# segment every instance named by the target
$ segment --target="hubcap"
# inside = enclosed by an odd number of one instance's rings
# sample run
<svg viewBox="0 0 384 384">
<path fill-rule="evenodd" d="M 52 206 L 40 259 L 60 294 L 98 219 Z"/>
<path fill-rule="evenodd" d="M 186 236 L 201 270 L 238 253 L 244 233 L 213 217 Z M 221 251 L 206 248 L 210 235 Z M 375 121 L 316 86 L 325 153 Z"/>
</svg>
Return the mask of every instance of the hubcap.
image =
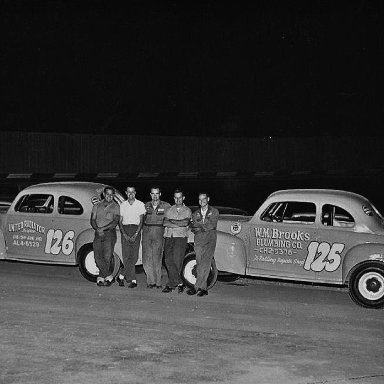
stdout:
<svg viewBox="0 0 384 384">
<path fill-rule="evenodd" d="M 85 259 L 85 264 L 84 262 L 85 267 L 89 274 L 96 276 L 100 275 L 99 274 L 99 270 L 97 266 L 96 265 L 94 257 L 94 252 L 92 251 L 88 253 Z"/>
<path fill-rule="evenodd" d="M 195 284 L 196 282 L 196 260 L 192 260 L 187 263 L 184 269 L 184 278 L 189 282 L 192 284 Z"/>
<path fill-rule="evenodd" d="M 359 291 L 365 299 L 373 300 L 377 300 L 383 297 L 384 293 L 384 277 L 380 273 L 374 272 L 370 272 L 363 275 L 360 279 L 358 285 Z"/>
</svg>

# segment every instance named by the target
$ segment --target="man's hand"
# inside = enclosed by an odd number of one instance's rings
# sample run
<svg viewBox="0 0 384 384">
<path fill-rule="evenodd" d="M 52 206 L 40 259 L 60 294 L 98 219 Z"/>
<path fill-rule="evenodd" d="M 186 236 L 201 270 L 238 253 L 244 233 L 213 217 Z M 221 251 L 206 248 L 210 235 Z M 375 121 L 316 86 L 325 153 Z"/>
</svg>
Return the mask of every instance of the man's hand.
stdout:
<svg viewBox="0 0 384 384">
<path fill-rule="evenodd" d="M 104 236 L 104 230 L 101 228 L 97 228 L 97 230 L 96 231 L 99 236 Z"/>
<path fill-rule="evenodd" d="M 132 243 L 134 243 L 136 239 L 138 234 L 136 233 L 135 233 L 130 237 L 128 237 L 128 241 Z"/>
</svg>

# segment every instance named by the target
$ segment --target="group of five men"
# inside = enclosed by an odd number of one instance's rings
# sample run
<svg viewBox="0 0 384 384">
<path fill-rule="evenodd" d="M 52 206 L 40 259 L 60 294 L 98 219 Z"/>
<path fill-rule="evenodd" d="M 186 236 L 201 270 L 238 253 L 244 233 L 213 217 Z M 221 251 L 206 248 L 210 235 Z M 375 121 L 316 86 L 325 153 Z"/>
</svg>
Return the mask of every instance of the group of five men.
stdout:
<svg viewBox="0 0 384 384">
<path fill-rule="evenodd" d="M 135 187 L 130 186 L 126 188 L 127 199 L 119 206 L 114 200 L 115 189 L 108 186 L 103 191 L 104 198 L 93 206 L 90 223 L 95 231 L 93 246 L 96 264 L 100 271 L 97 281 L 97 286 L 109 286 L 114 282 L 114 277 L 111 273 L 111 262 L 116 240 L 116 228 L 118 224 L 121 234 L 122 260 L 123 264 L 116 278 L 117 283 L 122 287 L 126 281 L 129 288 L 135 288 L 137 284 L 135 268 L 138 258 L 140 243 L 142 241 L 142 259 L 144 270 L 146 274 L 148 288 L 162 288 L 162 266 L 163 250 L 168 279 L 162 292 L 168 293 L 176 289 L 179 293 L 183 292 L 185 287 L 181 278 L 181 273 L 190 228 L 195 235 L 194 241 L 197 269 L 195 286 L 187 290 L 187 294 L 192 295 L 204 296 L 208 294 L 207 281 L 216 245 L 217 234 L 216 230 L 219 213 L 217 209 L 209 205 L 210 198 L 207 193 L 200 193 L 198 197 L 200 208 L 192 213 L 191 209 L 184 204 L 185 197 L 183 192 L 179 190 L 174 191 L 174 206 L 161 200 L 161 191 L 157 186 L 150 189 L 151 200 L 146 203 L 136 199 L 136 192 Z"/>
</svg>

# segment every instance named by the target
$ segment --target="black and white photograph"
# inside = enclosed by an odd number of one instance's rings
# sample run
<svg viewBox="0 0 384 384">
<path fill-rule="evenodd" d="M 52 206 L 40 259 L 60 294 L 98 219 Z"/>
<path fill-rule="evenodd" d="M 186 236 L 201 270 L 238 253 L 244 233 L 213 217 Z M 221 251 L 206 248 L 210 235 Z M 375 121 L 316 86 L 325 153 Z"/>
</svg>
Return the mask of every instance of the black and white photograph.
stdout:
<svg viewBox="0 0 384 384">
<path fill-rule="evenodd" d="M 243 1 L 0 0 L 0 367 L 0 384 L 384 384 L 384 4 L 383 0 Z"/>
</svg>

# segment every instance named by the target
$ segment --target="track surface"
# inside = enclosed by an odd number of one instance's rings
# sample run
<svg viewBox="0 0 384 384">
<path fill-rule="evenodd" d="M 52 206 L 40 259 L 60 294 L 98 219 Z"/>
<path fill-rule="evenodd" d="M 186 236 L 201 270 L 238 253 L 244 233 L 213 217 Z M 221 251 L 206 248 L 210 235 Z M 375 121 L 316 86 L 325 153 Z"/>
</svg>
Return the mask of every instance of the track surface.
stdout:
<svg viewBox="0 0 384 384">
<path fill-rule="evenodd" d="M 289 384 L 384 384 L 384 311 L 360 308 L 350 300 L 345 289 L 341 289 L 241 280 L 231 283 L 218 282 L 206 297 L 200 298 L 174 292 L 167 294 L 145 287 L 145 277 L 142 272 L 138 274 L 139 287 L 135 289 L 120 288 L 116 284 L 108 288 L 99 288 L 83 279 L 76 267 L 37 265 L 1 261 L 0 267 L 0 383 L 41 384 L 68 383 L 95 384 L 102 383 L 169 384 L 196 383 Z"/>
</svg>

